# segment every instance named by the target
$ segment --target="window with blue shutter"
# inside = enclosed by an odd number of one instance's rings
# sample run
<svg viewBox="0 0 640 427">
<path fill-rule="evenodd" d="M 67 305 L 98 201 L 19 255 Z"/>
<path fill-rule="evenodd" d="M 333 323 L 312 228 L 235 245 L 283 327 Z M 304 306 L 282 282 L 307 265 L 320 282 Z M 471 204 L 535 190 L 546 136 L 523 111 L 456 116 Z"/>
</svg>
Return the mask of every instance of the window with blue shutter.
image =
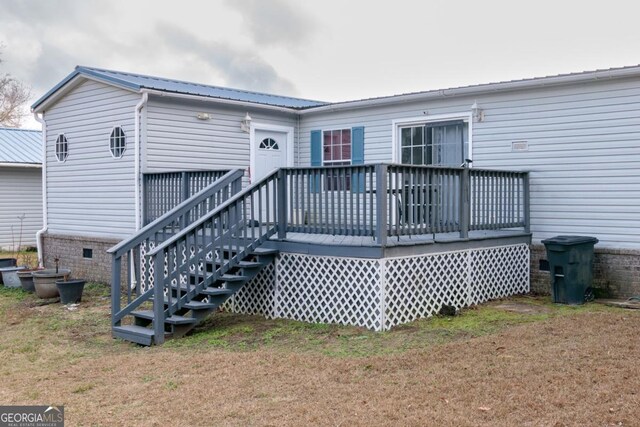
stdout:
<svg viewBox="0 0 640 427">
<path fill-rule="evenodd" d="M 318 130 L 313 130 L 315 131 L 311 131 L 311 136 L 310 140 L 311 144 L 311 166 L 322 166 L 322 131 Z M 314 173 L 311 177 L 310 184 L 312 192 L 320 192 L 321 188 L 321 173 Z"/>
<path fill-rule="evenodd" d="M 317 130 L 311 132 L 311 166 L 343 166 L 364 164 L 364 127 L 355 127 L 351 129 L 342 129 L 321 131 Z M 330 169 L 325 172 L 325 191 L 334 191 L 351 190 L 355 192 L 363 192 L 365 183 L 363 171 L 356 171 L 349 173 L 339 169 Z M 320 191 L 320 181 L 312 176 L 312 191 Z"/>
</svg>

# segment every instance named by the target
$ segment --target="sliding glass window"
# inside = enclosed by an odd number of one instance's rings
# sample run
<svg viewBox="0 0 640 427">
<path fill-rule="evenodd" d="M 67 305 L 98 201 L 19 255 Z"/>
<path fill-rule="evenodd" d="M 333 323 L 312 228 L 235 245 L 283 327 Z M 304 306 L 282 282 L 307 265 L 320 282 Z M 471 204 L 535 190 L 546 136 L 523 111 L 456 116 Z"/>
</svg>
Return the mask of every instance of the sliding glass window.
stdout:
<svg viewBox="0 0 640 427">
<path fill-rule="evenodd" d="M 436 122 L 400 127 L 401 151 L 401 160 L 402 164 L 425 165 L 460 166 L 468 156 L 468 123 L 463 120 Z"/>
</svg>

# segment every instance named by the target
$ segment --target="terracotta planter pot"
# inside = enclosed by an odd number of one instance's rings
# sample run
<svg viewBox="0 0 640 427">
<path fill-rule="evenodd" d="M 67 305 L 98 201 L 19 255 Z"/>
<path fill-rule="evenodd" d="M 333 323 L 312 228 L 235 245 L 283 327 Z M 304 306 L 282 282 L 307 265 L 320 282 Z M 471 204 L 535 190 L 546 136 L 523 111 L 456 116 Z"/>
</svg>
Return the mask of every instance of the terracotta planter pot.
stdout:
<svg viewBox="0 0 640 427">
<path fill-rule="evenodd" d="M 55 282 L 58 280 L 68 280 L 70 273 L 70 269 L 58 269 L 57 274 L 55 269 L 47 269 L 43 270 L 31 272 L 34 279 L 35 293 L 39 298 L 46 299 L 55 298 L 59 296 L 59 292 Z"/>
<path fill-rule="evenodd" d="M 85 280 L 57 280 L 56 283 L 60 296 L 60 302 L 63 304 L 72 304 L 80 302 L 82 297 L 83 289 L 85 284 Z"/>
</svg>

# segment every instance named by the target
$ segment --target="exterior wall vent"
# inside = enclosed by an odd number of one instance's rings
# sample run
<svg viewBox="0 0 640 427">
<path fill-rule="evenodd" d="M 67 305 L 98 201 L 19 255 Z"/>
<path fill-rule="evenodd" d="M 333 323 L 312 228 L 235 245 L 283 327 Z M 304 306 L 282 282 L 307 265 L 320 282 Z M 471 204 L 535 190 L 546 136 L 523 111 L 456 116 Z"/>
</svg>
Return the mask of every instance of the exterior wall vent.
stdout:
<svg viewBox="0 0 640 427">
<path fill-rule="evenodd" d="M 512 142 L 512 152 L 528 151 L 528 141 L 516 141 Z"/>
</svg>

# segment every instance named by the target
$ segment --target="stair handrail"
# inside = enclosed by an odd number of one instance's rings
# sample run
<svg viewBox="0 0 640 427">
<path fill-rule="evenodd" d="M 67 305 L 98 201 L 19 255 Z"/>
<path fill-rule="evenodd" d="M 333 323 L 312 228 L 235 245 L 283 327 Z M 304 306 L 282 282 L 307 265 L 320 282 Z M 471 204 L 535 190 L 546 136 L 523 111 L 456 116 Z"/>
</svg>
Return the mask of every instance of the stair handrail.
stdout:
<svg viewBox="0 0 640 427">
<path fill-rule="evenodd" d="M 274 171 L 258 181 L 257 181 L 231 197 L 214 209 L 198 219 L 182 230 L 160 244 L 146 254 L 146 256 L 152 256 L 183 237 L 197 227 L 212 217 L 236 202 L 248 193 L 254 191 L 260 187 L 266 182 L 270 180 L 279 173 L 279 169 Z M 277 216 L 275 219 L 277 224 Z"/>
<path fill-rule="evenodd" d="M 167 226 L 205 200 L 218 191 L 226 186 L 237 184 L 236 193 L 241 189 L 241 180 L 244 175 L 244 171 L 240 169 L 235 169 L 228 172 L 220 178 L 188 199 L 182 202 L 158 218 L 141 229 L 135 234 L 110 248 L 107 252 L 116 256 L 121 256 L 150 236 L 159 228 Z"/>
<path fill-rule="evenodd" d="M 131 284 L 127 287 L 127 306 L 121 310 L 121 293 L 122 257 L 129 253 L 129 261 L 127 267 L 128 277 L 131 277 L 132 271 L 135 276 L 134 281 L 140 278 L 140 251 L 136 249 L 146 242 L 150 245 L 147 241 L 156 237 L 160 237 L 164 240 L 166 236 L 156 236 L 166 228 L 174 224 L 178 219 L 187 217 L 190 213 L 209 199 L 216 197 L 220 193 L 220 199 L 225 199 L 239 192 L 242 187 L 243 170 L 237 169 L 228 172 L 220 178 L 191 197 L 178 205 L 140 230 L 136 234 L 114 246 L 107 251 L 112 255 L 112 278 L 111 282 L 112 322 L 113 327 L 119 325 L 123 317 L 125 316 L 150 297 L 152 289 L 142 289 L 139 282 L 135 283 L 136 299 L 132 298 L 133 290 Z M 229 194 L 221 194 L 223 192 L 226 188 Z"/>
<path fill-rule="evenodd" d="M 172 315 L 188 303 L 205 288 L 241 262 L 245 256 L 278 231 L 278 211 L 281 206 L 279 202 L 287 196 L 281 185 L 284 181 L 283 170 L 274 171 L 233 196 L 176 234 L 159 244 L 145 255 L 145 262 L 153 266 L 154 273 L 153 296 L 153 318 L 154 342 L 160 345 L 164 340 L 164 319 Z M 207 253 L 212 253 L 212 264 L 217 267 L 209 274 L 206 267 Z M 221 254 L 220 261 L 216 264 L 215 253 Z M 195 285 L 190 285 L 190 276 L 195 276 Z M 227 259 L 223 256 L 229 254 Z"/>
</svg>

